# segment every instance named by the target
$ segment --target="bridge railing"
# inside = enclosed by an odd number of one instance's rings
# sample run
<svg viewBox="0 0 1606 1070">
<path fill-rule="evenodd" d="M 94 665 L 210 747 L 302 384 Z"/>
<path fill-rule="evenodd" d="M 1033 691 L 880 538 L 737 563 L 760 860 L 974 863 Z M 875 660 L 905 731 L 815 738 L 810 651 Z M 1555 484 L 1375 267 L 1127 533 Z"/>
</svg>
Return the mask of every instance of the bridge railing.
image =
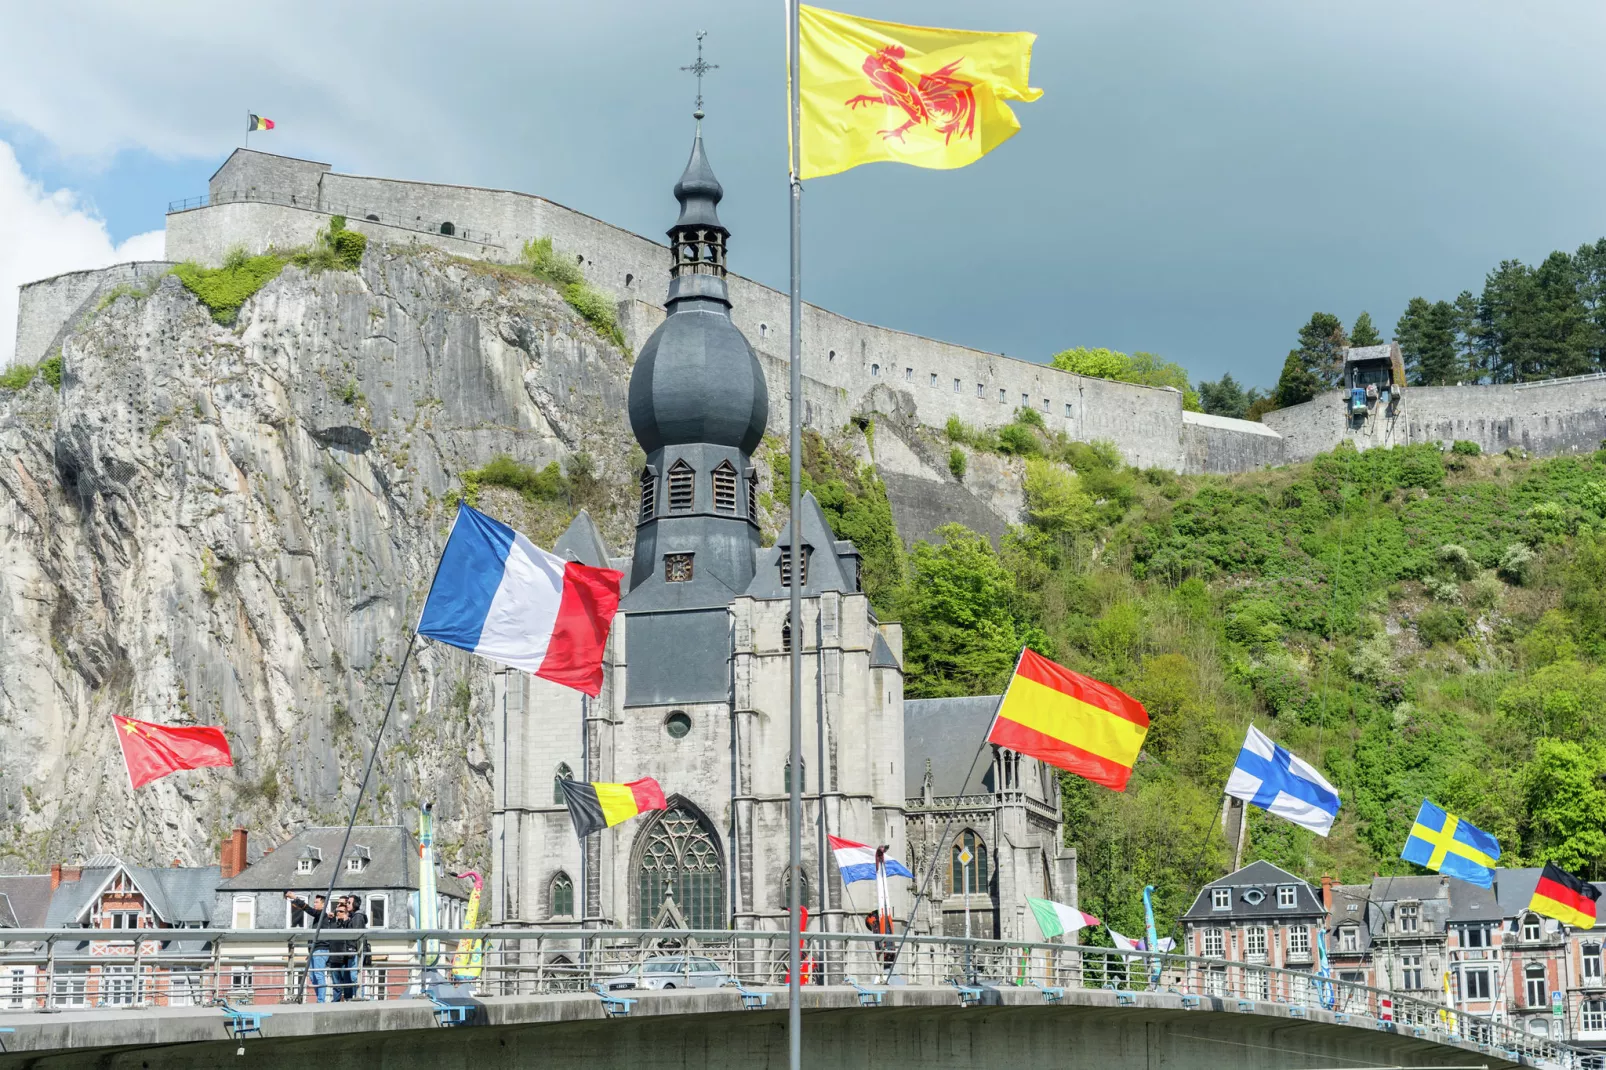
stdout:
<svg viewBox="0 0 1606 1070">
<path fill-rule="evenodd" d="M 402 930 L 324 931 L 329 947 L 310 957 L 306 929 L 0 930 L 0 1010 L 46 1012 L 89 1007 L 195 1006 L 225 998 L 232 1003 L 273 1003 L 295 998 L 311 965 L 307 996 L 402 999 L 436 983 L 463 983 L 484 995 L 534 995 L 606 989 L 782 985 L 788 978 L 788 934 L 756 930 L 498 929 L 477 930 Z M 1237 1010 L 1298 1016 L 1318 1008 L 1347 1016 L 1352 1023 L 1435 1039 L 1450 1038 L 1575 1070 L 1606 1070 L 1600 1054 L 1527 1033 L 1507 1022 L 1468 1014 L 1434 1001 L 1291 969 L 1213 958 L 1039 942 L 1020 942 L 913 935 L 906 941 L 872 934 L 813 932 L 805 934 L 803 983 L 883 985 L 896 952 L 895 984 L 976 986 L 991 985 L 1170 993 L 1220 998 Z M 462 953 L 478 946 L 478 959 Z"/>
</svg>

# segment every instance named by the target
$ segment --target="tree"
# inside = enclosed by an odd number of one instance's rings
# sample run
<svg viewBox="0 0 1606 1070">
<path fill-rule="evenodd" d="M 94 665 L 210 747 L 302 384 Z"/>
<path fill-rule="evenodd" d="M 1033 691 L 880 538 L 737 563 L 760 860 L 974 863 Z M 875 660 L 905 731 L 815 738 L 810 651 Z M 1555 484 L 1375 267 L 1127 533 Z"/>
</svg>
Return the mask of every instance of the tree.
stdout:
<svg viewBox="0 0 1606 1070">
<path fill-rule="evenodd" d="M 1377 331 L 1368 312 L 1362 311 L 1357 317 L 1349 334 L 1349 345 L 1355 348 L 1368 347 L 1383 344 L 1385 340 Z"/>
<path fill-rule="evenodd" d="M 1276 407 L 1286 407 L 1311 400 L 1325 387 L 1322 379 L 1308 367 L 1301 351 L 1296 349 L 1289 352 L 1274 392 Z"/>
<path fill-rule="evenodd" d="M 1225 373 L 1219 381 L 1202 381 L 1196 386 L 1202 412 L 1243 420 L 1252 406 L 1267 396 L 1259 387 L 1253 387 L 1245 390 L 1230 373 Z"/>
<path fill-rule="evenodd" d="M 1538 363 L 1532 340 L 1535 298 L 1532 271 L 1518 260 L 1506 260 L 1487 275 L 1478 306 L 1478 333 L 1483 365 L 1493 383 L 1521 382 L 1528 378 Z"/>
<path fill-rule="evenodd" d="M 1330 313 L 1317 312 L 1313 314 L 1309 322 L 1298 331 L 1300 359 L 1305 368 L 1319 380 L 1322 390 L 1339 384 L 1343 366 L 1343 351 L 1350 345 L 1340 320 Z"/>
<path fill-rule="evenodd" d="M 1524 852 L 1531 863 L 1552 862 L 1570 872 L 1598 880 L 1606 869 L 1601 860 L 1606 856 L 1606 788 L 1601 781 L 1606 772 L 1606 753 L 1599 746 L 1583 747 L 1576 743 L 1547 738 L 1537 741 L 1534 758 L 1527 771 L 1529 828 L 1524 838 Z"/>
<path fill-rule="evenodd" d="M 1456 343 L 1456 309 L 1450 303 L 1442 301 L 1431 304 L 1421 297 L 1414 297 L 1408 304 L 1396 326 L 1395 334 L 1412 385 L 1445 385 L 1457 382 L 1461 378 Z"/>
<path fill-rule="evenodd" d="M 1592 370 L 1606 371 L 1606 237 L 1594 243 L 1580 246 L 1573 258 L 1577 279 L 1578 290 L 1585 312 L 1586 322 L 1582 345 Z"/>
<path fill-rule="evenodd" d="M 1054 367 L 1077 374 L 1143 385 L 1174 388 L 1183 394 L 1184 408 L 1190 411 L 1199 411 L 1199 399 L 1189 382 L 1186 370 L 1178 363 L 1167 361 L 1155 354 L 1140 351 L 1130 355 L 1105 348 L 1076 347 L 1055 354 L 1052 361 Z"/>
<path fill-rule="evenodd" d="M 1471 383 L 1483 382 L 1489 373 L 1483 363 L 1480 343 L 1481 333 L 1478 317 L 1478 300 L 1471 292 L 1463 290 L 1453 302 L 1456 343 L 1456 359 L 1464 381 Z"/>
<path fill-rule="evenodd" d="M 1534 271 L 1533 346 L 1537 361 L 1533 378 L 1555 378 L 1583 374 L 1596 369 L 1590 353 L 1588 311 L 1580 294 L 1578 273 L 1571 257 L 1564 252 L 1554 251 Z"/>
</svg>

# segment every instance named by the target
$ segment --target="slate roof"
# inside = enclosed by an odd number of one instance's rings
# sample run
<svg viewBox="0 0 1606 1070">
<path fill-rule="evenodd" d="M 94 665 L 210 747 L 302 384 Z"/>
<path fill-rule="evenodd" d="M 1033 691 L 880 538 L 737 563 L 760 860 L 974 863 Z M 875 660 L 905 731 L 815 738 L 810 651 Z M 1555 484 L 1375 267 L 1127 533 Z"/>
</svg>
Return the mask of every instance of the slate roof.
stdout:
<svg viewBox="0 0 1606 1070">
<path fill-rule="evenodd" d="M 902 666 L 898 662 L 885 638 L 877 630 L 868 667 L 873 668 L 891 668 L 901 670 Z"/>
<path fill-rule="evenodd" d="M 1190 908 L 1183 916 L 1184 921 L 1204 921 L 1214 919 L 1242 920 L 1256 918 L 1293 917 L 1325 914 L 1318 892 L 1302 879 L 1266 861 L 1257 861 L 1218 880 L 1205 885 Z M 1231 907 L 1226 910 L 1213 910 L 1211 906 L 1211 890 L 1220 887 L 1232 888 Z M 1296 888 L 1295 907 L 1283 908 L 1277 907 L 1276 888 L 1291 885 Z M 1244 896 L 1254 891 L 1261 893 L 1259 903 L 1248 901 Z"/>
<path fill-rule="evenodd" d="M 220 873 L 219 866 L 157 868 L 126 865 L 111 856 L 101 855 L 90 860 L 100 864 L 83 866 L 79 880 L 62 883 L 50 900 L 45 927 L 72 927 L 83 924 L 95 900 L 119 869 L 126 872 L 156 918 L 168 925 L 187 923 L 206 925 L 211 922 Z"/>
<path fill-rule="evenodd" d="M 551 552 L 557 556 L 593 567 L 610 567 L 607 549 L 594 523 L 586 510 L 582 508 L 553 546 Z"/>
<path fill-rule="evenodd" d="M 1338 956 L 1347 956 L 1367 951 L 1371 945 L 1371 922 L 1376 908 L 1369 906 L 1371 884 L 1358 885 L 1332 885 L 1332 902 L 1329 947 L 1331 953 Z M 1337 936 L 1339 928 L 1351 926 L 1358 929 L 1358 951 L 1341 951 Z M 1354 910 L 1347 909 L 1353 904 Z"/>
<path fill-rule="evenodd" d="M 306 828 L 269 852 L 238 875 L 217 885 L 219 892 L 252 891 L 298 891 L 322 893 L 327 888 L 345 830 L 343 826 Z M 348 872 L 343 865 L 335 886 L 337 891 L 349 890 L 416 889 L 419 883 L 419 845 L 410 831 L 400 826 L 356 826 L 351 834 L 350 847 L 363 846 L 370 851 L 370 860 L 361 872 Z M 440 893 L 466 900 L 467 889 L 455 878 L 443 872 L 436 875 Z M 311 873 L 296 873 L 298 860 L 307 846 L 318 848 L 322 859 Z"/>
<path fill-rule="evenodd" d="M 1518 868 L 1501 868 L 1497 870 L 1494 888 L 1502 919 L 1513 919 L 1526 912 L 1542 872 L 1542 867 L 1522 867 Z"/>
<path fill-rule="evenodd" d="M 991 791 L 991 763 L 980 762 L 962 789 L 958 787 L 960 779 L 966 773 L 998 707 L 999 695 L 906 700 L 904 704 L 904 762 L 907 798 L 921 796 L 927 759 L 931 764 L 934 795 L 974 794 Z"/>
<path fill-rule="evenodd" d="M 45 926 L 51 896 L 50 879 L 49 875 L 7 875 L 0 878 L 0 927 L 27 928 L 40 928 Z M 11 918 L 8 924 L 6 916 Z"/>
<path fill-rule="evenodd" d="M 812 492 L 804 492 L 801 501 L 801 539 L 808 552 L 805 583 L 802 592 L 803 597 L 813 597 L 827 591 L 851 593 L 857 589 L 854 579 L 845 573 L 839 555 L 838 544 L 820 505 Z M 781 553 L 789 551 L 789 524 L 783 528 L 777 545 L 756 551 L 754 577 L 745 594 L 762 599 L 789 598 L 791 588 L 782 586 L 780 569 Z"/>
</svg>

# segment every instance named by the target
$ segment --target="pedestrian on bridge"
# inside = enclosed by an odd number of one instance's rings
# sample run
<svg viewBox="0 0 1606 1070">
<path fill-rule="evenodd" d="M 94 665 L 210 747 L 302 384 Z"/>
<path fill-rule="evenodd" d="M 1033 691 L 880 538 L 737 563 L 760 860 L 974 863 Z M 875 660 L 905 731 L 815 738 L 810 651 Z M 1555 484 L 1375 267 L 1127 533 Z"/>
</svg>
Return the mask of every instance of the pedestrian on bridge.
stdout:
<svg viewBox="0 0 1606 1070">
<path fill-rule="evenodd" d="M 331 942 L 320 938 L 313 947 L 309 962 L 309 981 L 314 990 L 317 1003 L 330 1001 L 333 994 L 328 975 L 331 952 Z M 315 895 L 310 905 L 293 892 L 286 891 L 285 898 L 291 902 L 293 928 L 303 928 L 308 918 L 315 920 L 324 914 L 325 898 L 322 894 Z"/>
</svg>

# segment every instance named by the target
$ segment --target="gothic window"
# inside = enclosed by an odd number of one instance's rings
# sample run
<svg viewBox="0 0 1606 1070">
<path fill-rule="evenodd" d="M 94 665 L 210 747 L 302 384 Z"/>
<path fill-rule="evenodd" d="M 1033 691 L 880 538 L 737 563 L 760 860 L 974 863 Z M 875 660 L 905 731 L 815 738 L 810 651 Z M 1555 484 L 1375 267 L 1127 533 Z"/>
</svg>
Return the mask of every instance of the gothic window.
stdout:
<svg viewBox="0 0 1606 1070">
<path fill-rule="evenodd" d="M 678 460 L 669 469 L 668 484 L 669 512 L 674 513 L 692 511 L 694 495 L 693 489 L 694 481 L 693 469 L 683 460 Z"/>
<path fill-rule="evenodd" d="M 560 871 L 551 880 L 549 894 L 550 914 L 554 917 L 568 917 L 574 915 L 574 887 L 571 878 L 564 872 Z"/>
<path fill-rule="evenodd" d="M 967 886 L 970 894 L 986 894 L 988 886 L 988 860 L 987 849 L 981 838 L 974 831 L 966 829 L 954 842 L 951 853 L 951 875 L 950 890 L 956 894 L 965 894 Z M 963 860 L 968 852 L 968 861 Z"/>
<path fill-rule="evenodd" d="M 637 925 L 642 928 L 651 927 L 666 899 L 672 896 L 691 929 L 722 929 L 726 923 L 723 898 L 724 876 L 717 846 L 709 830 L 694 812 L 681 804 L 669 810 L 646 832 L 637 871 Z"/>
<path fill-rule="evenodd" d="M 687 582 L 693 578 L 693 554 L 689 553 L 665 554 L 665 581 L 670 583 Z"/>
<path fill-rule="evenodd" d="M 790 910 L 791 901 L 791 870 L 789 865 L 783 874 L 781 885 L 781 908 Z M 812 904 L 810 897 L 810 884 L 807 872 L 804 871 L 799 885 L 800 901 L 804 909 L 812 909 Z"/>
<path fill-rule="evenodd" d="M 789 615 L 783 622 L 781 633 L 781 648 L 783 653 L 790 653 L 792 648 L 792 634 L 791 619 Z"/>
<path fill-rule="evenodd" d="M 639 521 L 645 521 L 651 519 L 655 512 L 655 494 L 656 482 L 652 469 L 648 467 L 643 469 L 640 478 L 640 508 Z"/>
<path fill-rule="evenodd" d="M 560 763 L 555 772 L 553 791 L 553 805 L 567 805 L 567 798 L 562 786 L 562 781 L 574 779 L 571 768 L 565 763 Z"/>
<path fill-rule="evenodd" d="M 779 564 L 781 585 L 789 588 L 792 584 L 791 572 L 792 556 L 790 547 L 782 547 Z M 802 549 L 801 574 L 801 585 L 806 586 L 808 582 L 808 570 L 811 548 L 805 545 Z"/>
<path fill-rule="evenodd" d="M 721 462 L 712 472 L 712 485 L 715 512 L 733 514 L 737 513 L 737 472 L 727 459 Z"/>
<path fill-rule="evenodd" d="M 752 470 L 746 479 L 747 489 L 747 511 L 748 518 L 756 521 L 758 513 L 757 502 L 757 495 L 758 479 L 756 470 Z"/>
</svg>

